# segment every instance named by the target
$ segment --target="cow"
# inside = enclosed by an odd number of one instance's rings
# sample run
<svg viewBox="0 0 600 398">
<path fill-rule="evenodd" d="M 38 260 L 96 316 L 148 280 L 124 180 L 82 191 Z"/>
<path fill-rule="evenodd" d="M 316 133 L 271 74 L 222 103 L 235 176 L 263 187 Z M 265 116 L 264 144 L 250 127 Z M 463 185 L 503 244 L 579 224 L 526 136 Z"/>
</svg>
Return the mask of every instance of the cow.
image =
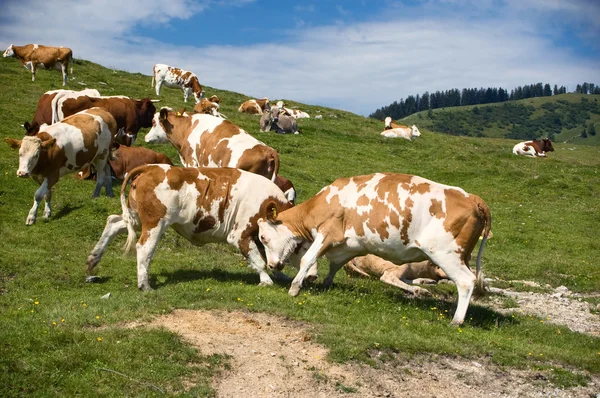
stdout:
<svg viewBox="0 0 600 398">
<path fill-rule="evenodd" d="M 274 149 L 266 145 L 229 121 L 211 115 L 201 114 L 195 114 L 191 115 L 184 112 L 177 112 L 165 107 L 154 115 L 153 126 L 144 138 L 147 143 L 164 143 L 169 142 L 178 150 L 181 162 L 185 167 L 232 167 L 256 173 L 274 181 L 279 169 L 279 156 Z"/>
<path fill-rule="evenodd" d="M 325 286 L 331 285 L 336 272 L 346 263 L 356 256 L 373 254 L 398 264 L 428 260 L 440 267 L 457 286 L 458 294 L 458 303 L 452 323 L 457 325 L 463 322 L 474 287 L 478 295 L 484 293 L 481 257 L 491 226 L 491 216 L 488 206 L 480 197 L 468 193 L 460 188 L 441 184 L 417 176 L 389 173 L 378 173 L 369 175 L 338 179 L 305 202 L 278 214 L 267 213 L 268 217 L 259 221 L 259 239 L 264 246 L 268 264 L 271 269 L 279 270 L 288 259 L 299 258 L 290 254 L 297 252 L 300 258 L 299 271 L 292 283 L 288 294 L 295 296 L 299 293 L 305 276 L 318 257 L 326 255 L 330 262 L 330 271 L 324 281 Z M 483 236 L 477 258 L 476 276 L 469 270 L 468 261 L 483 231 Z"/>
<path fill-rule="evenodd" d="M 218 96 L 216 95 L 212 95 L 209 99 L 209 101 L 213 102 L 217 104 L 220 104 L 220 100 Z"/>
<path fill-rule="evenodd" d="M 279 108 L 276 106 L 270 107 L 268 104 L 265 111 L 262 115 L 260 121 L 260 127 L 263 132 L 273 131 L 279 134 L 299 134 L 297 122 L 293 117 L 282 114 Z"/>
<path fill-rule="evenodd" d="M 80 91 L 66 90 L 62 89 L 45 92 L 40 98 L 36 107 L 34 117 L 31 123 L 25 122 L 24 127 L 29 135 L 35 134 L 39 131 L 39 127 L 43 124 L 52 124 L 61 120 L 64 119 L 64 115 L 59 110 L 62 106 L 62 102 L 69 98 L 76 98 L 80 96 L 100 96 L 100 93 L 94 89 L 85 89 Z"/>
<path fill-rule="evenodd" d="M 22 46 L 16 46 L 12 44 L 4 51 L 3 57 L 14 57 L 18 59 L 25 68 L 31 71 L 32 75 L 32 81 L 35 81 L 36 68 L 39 66 L 45 69 L 56 69 L 62 72 L 63 80 L 63 86 L 66 86 L 68 75 L 68 67 L 73 55 L 71 48 L 61 47 L 54 47 L 35 44 L 29 44 Z"/>
<path fill-rule="evenodd" d="M 19 165 L 16 176 L 23 178 L 30 177 L 40 185 L 34 196 L 34 202 L 26 220 L 26 225 L 33 225 L 36 220 L 39 203 L 45 198 L 44 218 L 48 219 L 51 215 L 50 203 L 52 192 L 52 188 L 62 176 L 75 172 L 90 165 L 94 166 L 98 174 L 93 197 L 98 197 L 103 185 L 107 196 L 113 197 L 110 175 L 110 170 L 107 162 L 110 156 L 111 143 L 117 131 L 117 124 L 113 116 L 103 108 L 92 108 L 71 116 L 60 122 L 50 125 L 43 125 L 38 133 L 33 136 L 25 136 L 21 141 L 6 137 L 5 142 L 14 149 L 19 149 Z"/>
<path fill-rule="evenodd" d="M 296 205 L 296 191 L 294 186 L 292 182 L 288 179 L 282 176 L 277 175 L 274 182 L 282 191 L 290 203 Z"/>
<path fill-rule="evenodd" d="M 134 100 L 124 96 L 100 97 L 81 96 L 76 98 L 65 98 L 60 105 L 57 111 L 58 116 L 64 115 L 64 117 L 74 114 L 82 110 L 94 107 L 102 107 L 109 111 L 114 117 L 117 122 L 119 133 L 116 139 L 118 143 L 129 146 L 133 145 L 141 128 L 147 128 L 152 126 L 152 122 L 156 109 L 151 99 L 147 98 L 140 100 Z"/>
<path fill-rule="evenodd" d="M 430 261 L 415 262 L 398 265 L 374 255 L 370 254 L 365 256 L 356 257 L 343 265 L 347 272 L 367 277 L 378 277 L 383 282 L 399 288 L 415 295 L 430 294 L 427 290 L 414 285 L 425 283 L 435 283 L 441 280 L 448 280 L 447 274 Z"/>
<path fill-rule="evenodd" d="M 118 180 L 124 180 L 125 176 L 135 168 L 147 164 L 163 164 L 174 165 L 167 155 L 142 147 L 132 147 L 116 144 L 113 147 L 112 157 L 109 161 L 112 176 Z M 78 172 L 76 176 L 81 179 L 91 179 L 95 178 L 94 173 L 88 168 Z"/>
<path fill-rule="evenodd" d="M 547 157 L 546 152 L 550 152 L 555 151 L 549 138 L 544 138 L 541 140 L 535 140 L 523 142 L 516 144 L 513 148 L 513 154 L 518 155 L 522 155 L 532 157 Z"/>
<path fill-rule="evenodd" d="M 186 168 L 163 165 L 145 165 L 132 170 L 123 181 L 120 195 L 122 215 L 112 215 L 108 217 L 105 228 L 98 242 L 88 256 L 87 263 L 88 282 L 94 280 L 93 270 L 100 260 L 108 245 L 117 235 L 127 232 L 126 252 L 137 249 L 138 289 L 151 290 L 148 278 L 150 262 L 159 240 L 169 226 L 193 244 L 199 246 L 207 243 L 226 242 L 239 249 L 253 269 L 259 274 L 260 285 L 269 285 L 273 283 L 266 271 L 265 262 L 260 251 L 257 238 L 258 230 L 256 222 L 259 218 L 265 217 L 267 209 L 285 210 L 291 206 L 279 188 L 272 182 L 255 174 L 232 168 Z M 131 188 L 127 199 L 124 191 L 131 182 Z M 287 278 L 283 273 L 275 272 L 274 277 Z M 136 231 L 142 231 L 136 244 Z"/>
<path fill-rule="evenodd" d="M 160 95 L 160 91 L 163 84 L 167 87 L 172 88 L 178 88 L 182 90 L 184 94 L 184 102 L 186 102 L 192 93 L 197 104 L 204 96 L 204 90 L 200 84 L 197 76 L 192 72 L 162 64 L 155 64 L 153 70 L 153 74 L 151 86 L 154 87 L 156 83 L 156 96 Z"/>
<path fill-rule="evenodd" d="M 283 101 L 278 101 L 276 104 L 279 109 L 281 110 L 281 114 L 287 115 L 292 117 L 296 119 L 305 118 L 310 118 L 309 114 L 303 111 L 297 109 L 293 109 L 285 107 L 285 105 Z"/>
<path fill-rule="evenodd" d="M 269 101 L 267 97 L 262 98 L 264 99 L 251 99 L 246 101 L 241 104 L 237 111 L 250 114 L 257 114 L 262 115 L 266 108 Z"/>
<path fill-rule="evenodd" d="M 197 113 L 208 114 L 218 117 L 220 117 L 219 108 L 219 104 L 211 101 L 205 98 L 202 98 L 201 101 L 194 106 L 193 111 Z"/>
</svg>

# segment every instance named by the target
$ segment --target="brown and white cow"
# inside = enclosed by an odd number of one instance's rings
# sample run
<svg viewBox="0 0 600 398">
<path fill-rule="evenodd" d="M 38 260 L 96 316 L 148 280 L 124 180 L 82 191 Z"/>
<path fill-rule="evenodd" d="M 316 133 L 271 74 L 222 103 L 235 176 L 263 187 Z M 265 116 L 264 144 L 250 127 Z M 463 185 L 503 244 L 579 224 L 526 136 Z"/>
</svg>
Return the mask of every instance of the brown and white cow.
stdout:
<svg viewBox="0 0 600 398">
<path fill-rule="evenodd" d="M 292 117 L 296 119 L 305 118 L 310 118 L 309 114 L 303 111 L 296 109 L 287 108 L 284 103 L 283 101 L 277 101 L 276 106 L 280 109 L 280 113 L 284 115 Z"/>
<path fill-rule="evenodd" d="M 184 101 L 186 103 L 191 93 L 193 95 L 197 104 L 204 96 L 204 90 L 200 84 L 197 76 L 192 72 L 162 64 L 156 64 L 153 69 L 152 88 L 156 83 L 156 95 L 160 95 L 160 91 L 163 84 L 167 87 L 172 88 L 178 88 L 182 90 L 184 94 Z"/>
<path fill-rule="evenodd" d="M 255 138 L 229 121 L 211 115 L 201 114 L 190 114 L 183 112 L 175 112 L 168 108 L 163 108 L 154 117 L 152 129 L 146 134 L 145 139 L 146 143 L 163 143 L 170 142 L 179 152 L 181 163 L 187 167 L 234 167 L 264 176 L 274 182 L 279 169 L 279 157 L 276 151 Z"/>
<path fill-rule="evenodd" d="M 56 69 L 62 72 L 63 80 L 63 87 L 67 82 L 69 61 L 72 62 L 72 49 L 64 47 L 54 47 L 35 44 L 29 44 L 22 46 L 16 46 L 12 44 L 5 50 L 3 57 L 14 57 L 18 59 L 24 67 L 31 71 L 32 75 L 32 81 L 35 81 L 35 74 L 38 66 L 47 69 Z"/>
<path fill-rule="evenodd" d="M 262 99 L 251 99 L 246 101 L 241 104 L 237 111 L 250 114 L 257 114 L 262 115 L 266 108 L 269 103 L 267 96 Z"/>
<path fill-rule="evenodd" d="M 88 282 L 93 280 L 92 271 L 101 258 L 108 244 L 119 234 L 128 233 L 126 252 L 137 249 L 138 289 L 151 290 L 148 280 L 150 262 L 159 240 L 169 226 L 193 244 L 199 246 L 207 243 L 226 242 L 238 248 L 260 277 L 260 285 L 271 285 L 272 281 L 266 271 L 265 262 L 257 245 L 258 219 L 266 216 L 267 209 L 285 210 L 291 206 L 279 188 L 272 182 L 255 174 L 232 168 L 186 168 L 163 165 L 148 165 L 134 169 L 126 178 L 122 185 L 121 192 L 122 215 L 110 215 L 101 237 L 87 259 Z M 125 192 L 130 182 L 131 188 L 127 199 Z M 142 231 L 136 244 L 136 231 Z M 286 277 L 277 271 L 276 277 Z"/>
<path fill-rule="evenodd" d="M 220 104 L 220 100 L 218 96 L 216 95 L 212 95 L 208 100 L 215 103 Z"/>
<path fill-rule="evenodd" d="M 421 134 L 416 125 L 412 125 L 411 127 L 403 125 L 399 125 L 395 123 L 393 123 L 391 117 L 386 117 L 385 122 L 385 128 L 381 135 L 388 138 L 403 138 L 411 141 L 413 137 L 420 137 Z"/>
<path fill-rule="evenodd" d="M 463 322 L 473 290 L 477 285 L 477 292 L 483 294 L 483 275 L 481 271 L 481 256 L 491 226 L 491 215 L 488 207 L 480 197 L 468 193 L 460 188 L 440 184 L 417 176 L 387 173 L 338 179 L 310 199 L 295 207 L 278 214 L 276 219 L 259 220 L 260 239 L 265 247 L 268 265 L 273 269 L 281 269 L 288 258 L 297 250 L 301 257 L 298 273 L 292 283 L 289 293 L 294 296 L 298 294 L 307 273 L 318 257 L 325 255 L 330 261 L 330 271 L 324 282 L 325 286 L 331 285 L 336 272 L 346 263 L 356 256 L 373 254 L 398 264 L 421 261 L 428 259 L 440 267 L 457 286 L 458 294 L 458 304 L 452 323 L 459 324 Z M 484 236 L 477 257 L 477 278 L 469 269 L 468 262 L 482 232 Z"/>
<path fill-rule="evenodd" d="M 193 111 L 197 113 L 208 114 L 218 117 L 222 116 L 219 112 L 219 104 L 211 101 L 205 98 L 202 98 L 201 101 L 194 106 Z"/>
<path fill-rule="evenodd" d="M 447 280 L 449 276 L 431 261 L 412 262 L 398 265 L 374 255 L 368 254 L 369 255 L 356 257 L 343 265 L 347 272 L 367 277 L 377 277 L 383 282 L 399 288 L 415 295 L 426 294 L 430 294 L 427 290 L 414 285 L 429 283 L 435 283 L 441 280 Z"/>
<path fill-rule="evenodd" d="M 80 96 L 100 96 L 100 93 L 95 89 L 85 89 L 80 91 L 66 90 L 57 90 L 49 91 L 43 94 L 37 104 L 33 120 L 30 125 L 27 121 L 24 126 L 28 134 L 34 134 L 39 131 L 39 127 L 43 124 L 52 124 L 64 119 L 64 115 L 59 110 L 62 106 L 62 102 L 69 98 L 76 98 Z"/>
<path fill-rule="evenodd" d="M 119 133 L 116 138 L 116 142 L 129 146 L 133 145 L 141 128 L 147 128 L 152 126 L 152 122 L 156 109 L 151 99 L 147 98 L 140 100 L 134 100 L 124 96 L 104 97 L 81 96 L 76 98 L 65 98 L 59 105 L 57 111 L 58 117 L 65 117 L 93 107 L 103 107 L 111 113 L 117 122 Z"/>
<path fill-rule="evenodd" d="M 113 148 L 112 157 L 109 161 L 110 168 L 114 177 L 119 180 L 124 180 L 125 176 L 135 168 L 147 164 L 161 164 L 174 165 L 167 155 L 142 147 L 130 147 L 116 144 Z M 95 178 L 94 173 L 88 168 L 77 173 L 77 177 L 83 179 L 90 179 Z"/>
<path fill-rule="evenodd" d="M 541 140 L 535 140 L 523 142 L 516 144 L 513 148 L 513 154 L 518 155 L 522 155 L 532 157 L 547 157 L 546 152 L 550 152 L 555 151 L 549 138 L 544 138 Z"/>
<path fill-rule="evenodd" d="M 117 123 L 109 112 L 101 108 L 93 108 L 81 112 L 52 125 L 43 125 L 38 133 L 33 136 L 26 136 L 21 140 L 6 138 L 5 142 L 14 149 L 19 148 L 19 166 L 16 175 L 23 178 L 30 177 L 40 185 L 34 196 L 34 203 L 28 214 L 26 225 L 33 225 L 36 220 L 39 203 L 45 198 L 44 218 L 49 218 L 51 214 L 50 204 L 52 192 L 52 188 L 62 176 L 75 172 L 90 165 L 94 166 L 97 171 L 98 175 L 93 197 L 99 196 L 101 188 L 105 187 L 107 196 L 113 196 L 108 161 L 112 142 L 117 130 Z"/>
</svg>

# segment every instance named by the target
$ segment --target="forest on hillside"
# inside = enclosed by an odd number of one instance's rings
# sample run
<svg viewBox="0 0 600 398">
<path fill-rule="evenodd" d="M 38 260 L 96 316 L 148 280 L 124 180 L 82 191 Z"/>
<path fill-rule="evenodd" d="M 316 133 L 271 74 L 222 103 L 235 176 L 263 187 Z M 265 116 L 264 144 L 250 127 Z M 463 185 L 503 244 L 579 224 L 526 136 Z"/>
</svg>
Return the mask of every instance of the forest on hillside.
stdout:
<svg viewBox="0 0 600 398">
<path fill-rule="evenodd" d="M 555 84 L 553 88 L 549 84 L 537 83 L 514 88 L 510 92 L 502 88 L 473 88 L 453 89 L 432 93 L 426 92 L 420 95 L 410 96 L 378 109 L 368 117 L 382 120 L 389 115 L 393 120 L 401 119 L 415 113 L 425 110 L 459 106 L 489 104 L 538 97 L 543 97 L 568 93 L 564 86 L 559 87 Z M 586 82 L 577 85 L 574 92 L 584 94 L 600 94 L 600 86 Z"/>
</svg>

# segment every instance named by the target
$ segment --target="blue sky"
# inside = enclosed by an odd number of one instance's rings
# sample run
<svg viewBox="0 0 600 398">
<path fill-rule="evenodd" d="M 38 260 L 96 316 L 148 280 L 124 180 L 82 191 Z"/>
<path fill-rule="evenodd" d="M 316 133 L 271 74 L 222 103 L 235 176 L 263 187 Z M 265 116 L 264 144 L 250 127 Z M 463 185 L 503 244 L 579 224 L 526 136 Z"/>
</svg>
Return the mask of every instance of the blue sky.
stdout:
<svg viewBox="0 0 600 398">
<path fill-rule="evenodd" d="M 154 63 L 165 63 L 193 71 L 204 85 L 243 93 L 249 96 L 291 100 L 343 109 L 365 115 L 396 100 L 428 91 L 470 87 L 502 87 L 510 90 L 517 86 L 539 82 L 562 85 L 571 90 L 584 81 L 600 84 L 600 0 L 449 0 L 377 1 L 357 0 L 339 1 L 201 0 L 137 1 L 109 0 L 73 1 L 10 0 L 4 2 L 0 20 L 0 45 L 36 43 L 71 47 L 76 58 L 83 58 L 109 67 L 150 75 Z"/>
</svg>

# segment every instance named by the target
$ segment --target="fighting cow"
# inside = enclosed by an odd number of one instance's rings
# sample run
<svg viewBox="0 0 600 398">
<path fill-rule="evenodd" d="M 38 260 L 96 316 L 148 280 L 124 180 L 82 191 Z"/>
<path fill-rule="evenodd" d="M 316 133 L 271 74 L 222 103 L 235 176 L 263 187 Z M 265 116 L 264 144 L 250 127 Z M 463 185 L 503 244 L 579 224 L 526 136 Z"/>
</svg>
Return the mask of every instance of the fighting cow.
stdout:
<svg viewBox="0 0 600 398">
<path fill-rule="evenodd" d="M 184 112 L 175 112 L 168 108 L 163 108 L 154 117 L 152 128 L 145 137 L 146 143 L 164 143 L 169 142 L 178 150 L 181 162 L 185 167 L 232 167 L 256 173 L 274 181 L 279 169 L 279 157 L 276 151 L 258 140 L 239 127 L 224 119 L 204 114 L 195 114 L 191 115 Z"/>
<path fill-rule="evenodd" d="M 82 96 L 75 98 L 65 98 L 59 106 L 57 112 L 58 116 L 64 115 L 64 117 L 74 114 L 82 110 L 94 107 L 103 107 L 111 113 L 117 122 L 119 133 L 116 139 L 118 143 L 129 146 L 133 145 L 137 137 L 138 131 L 142 128 L 146 128 L 151 127 L 154 114 L 156 110 L 152 100 L 148 98 L 140 100 L 134 100 L 124 96 L 104 97 L 97 97 Z"/>
<path fill-rule="evenodd" d="M 36 68 L 39 66 L 45 69 L 56 69 L 62 72 L 63 80 L 63 86 L 66 86 L 68 75 L 68 67 L 73 55 L 71 48 L 61 47 L 54 47 L 35 44 L 29 44 L 22 46 L 16 46 L 12 44 L 4 51 L 3 57 L 14 57 L 18 59 L 25 68 L 31 71 L 32 75 L 32 81 L 35 81 Z"/>
<path fill-rule="evenodd" d="M 130 147 L 117 144 L 113 146 L 113 155 L 109 162 L 110 168 L 113 176 L 117 179 L 122 181 L 128 173 L 137 167 L 148 164 L 161 164 L 174 165 L 167 155 L 142 147 Z M 88 179 L 95 178 L 94 173 L 88 168 L 77 173 L 77 177 L 83 179 Z"/>
<path fill-rule="evenodd" d="M 201 101 L 194 106 L 193 111 L 197 113 L 208 114 L 218 117 L 222 116 L 219 112 L 219 104 L 206 99 L 202 97 Z"/>
<path fill-rule="evenodd" d="M 267 96 L 262 99 L 251 99 L 246 101 L 241 104 L 237 111 L 250 114 L 257 114 L 262 115 L 266 108 L 269 103 Z"/>
<path fill-rule="evenodd" d="M 460 188 L 440 184 L 417 176 L 387 173 L 338 179 L 307 201 L 266 220 L 259 220 L 260 240 L 264 245 L 269 268 L 280 269 L 296 250 L 301 256 L 298 273 L 292 283 L 289 293 L 294 297 L 298 294 L 307 273 L 318 257 L 325 255 L 330 261 L 330 271 L 324 281 L 325 286 L 331 285 L 336 272 L 346 263 L 356 256 L 373 254 L 398 264 L 428 260 L 439 266 L 458 287 L 458 305 L 452 322 L 460 325 L 463 321 L 475 286 L 479 295 L 484 293 L 481 257 L 491 226 L 491 217 L 488 205 L 479 197 L 468 193 Z M 483 237 L 477 258 L 477 277 L 468 268 L 468 262 L 482 232 Z"/>
<path fill-rule="evenodd" d="M 378 277 L 383 282 L 399 288 L 415 295 L 426 294 L 430 294 L 427 290 L 414 285 L 429 283 L 435 283 L 439 281 L 448 279 L 447 274 L 430 261 L 425 261 L 409 263 L 398 265 L 374 255 L 370 254 L 365 256 L 355 257 L 344 265 L 345 271 L 367 277 Z"/>
<path fill-rule="evenodd" d="M 522 155 L 532 157 L 547 157 L 546 152 L 550 152 L 555 151 L 549 138 L 545 138 L 541 140 L 535 140 L 523 142 L 516 144 L 513 148 L 513 154 L 518 155 Z"/>
<path fill-rule="evenodd" d="M 57 90 L 49 91 L 43 94 L 38 102 L 33 119 L 31 123 L 25 122 L 24 127 L 29 135 L 35 134 L 39 131 L 39 127 L 43 124 L 52 124 L 64 119 L 64 115 L 58 110 L 62 108 L 62 102 L 69 98 L 77 98 L 80 96 L 100 96 L 100 93 L 94 89 L 85 89 L 80 91 L 66 90 Z"/>
<path fill-rule="evenodd" d="M 266 132 L 273 131 L 279 134 L 299 134 L 297 122 L 295 118 L 282 114 L 279 108 L 276 106 L 270 107 L 268 104 L 265 110 L 261 117 L 260 122 L 261 131 Z"/>
<path fill-rule="evenodd" d="M 260 277 L 260 285 L 271 285 L 272 281 L 268 274 L 257 243 L 258 228 L 256 222 L 259 218 L 266 217 L 267 209 L 285 210 L 291 206 L 278 187 L 270 181 L 255 174 L 232 168 L 185 168 L 162 165 L 148 165 L 134 169 L 126 178 L 122 185 L 121 196 L 122 215 L 109 215 L 103 234 L 87 259 L 88 281 L 94 280 L 92 271 L 100 260 L 108 244 L 119 234 L 128 233 L 126 252 L 137 249 L 138 289 L 149 290 L 148 274 L 151 260 L 159 240 L 169 225 L 179 234 L 195 245 L 217 242 L 226 242 L 238 248 Z M 131 182 L 131 188 L 127 199 L 124 191 Z M 136 244 L 136 231 L 142 231 Z M 276 271 L 274 277 L 286 277 Z"/>
<path fill-rule="evenodd" d="M 279 175 L 277 175 L 274 182 L 282 191 L 290 203 L 296 205 L 296 191 L 294 186 L 292 182 L 288 179 Z"/>
<path fill-rule="evenodd" d="M 92 108 L 69 117 L 61 122 L 50 125 L 43 125 L 38 133 L 33 136 L 26 136 L 21 140 L 6 138 L 5 141 L 13 148 L 19 148 L 19 166 L 16 175 L 23 178 L 30 176 L 40 185 L 34 196 L 34 202 L 26 220 L 26 225 L 31 225 L 35 223 L 39 204 L 45 198 L 44 218 L 49 218 L 51 214 L 50 204 L 52 192 L 52 188 L 62 176 L 75 172 L 90 165 L 94 166 L 97 171 L 98 175 L 93 197 L 99 196 L 101 188 L 105 187 L 107 196 L 113 196 L 110 175 L 110 171 L 107 161 L 110 156 L 110 150 L 112 142 L 117 130 L 117 123 L 109 112 L 101 108 Z"/>
<path fill-rule="evenodd" d="M 186 103 L 191 93 L 193 95 L 197 104 L 204 96 L 204 90 L 200 84 L 197 76 L 192 72 L 162 64 L 155 64 L 153 70 L 153 75 L 151 85 L 153 88 L 156 83 L 156 95 L 160 95 L 160 91 L 163 84 L 167 87 L 172 88 L 178 88 L 182 90 L 184 94 L 184 101 Z"/>
<path fill-rule="evenodd" d="M 305 118 L 310 118 L 309 114 L 303 111 L 297 109 L 293 109 L 285 107 L 285 105 L 283 101 L 278 101 L 276 105 L 280 109 L 281 113 L 281 114 L 285 115 L 290 116 L 296 119 Z"/>
</svg>

